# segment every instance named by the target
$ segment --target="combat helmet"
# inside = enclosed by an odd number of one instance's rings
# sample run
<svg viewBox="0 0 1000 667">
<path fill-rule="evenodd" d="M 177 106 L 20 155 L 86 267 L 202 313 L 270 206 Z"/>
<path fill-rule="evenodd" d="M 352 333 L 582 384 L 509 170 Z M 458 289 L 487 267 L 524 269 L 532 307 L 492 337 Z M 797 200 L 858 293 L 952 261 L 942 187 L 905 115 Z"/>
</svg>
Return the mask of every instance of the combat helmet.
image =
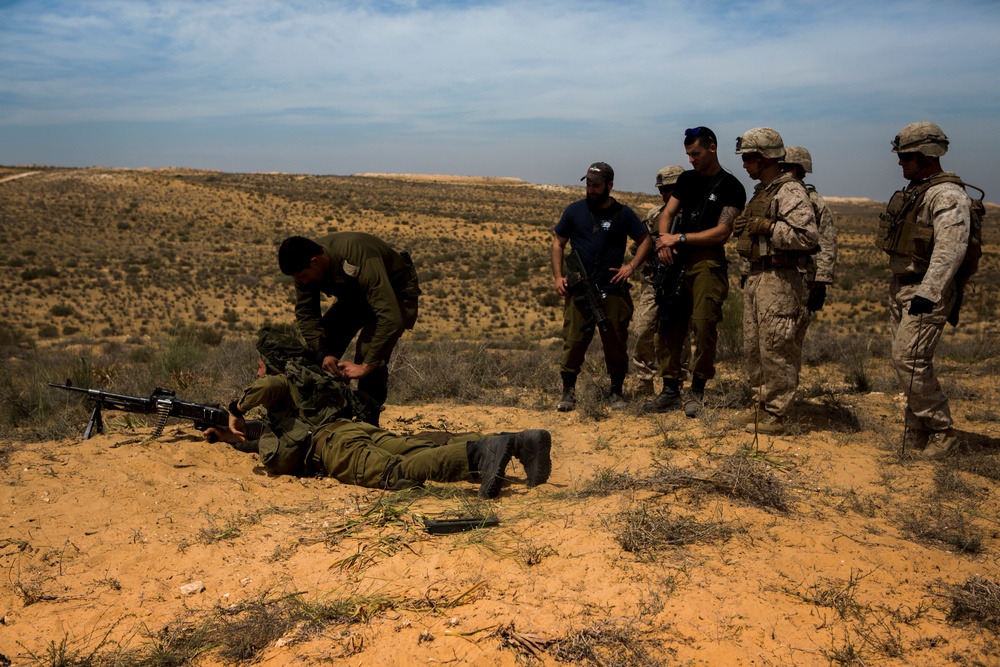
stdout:
<svg viewBox="0 0 1000 667">
<path fill-rule="evenodd" d="M 288 330 L 283 330 L 265 326 L 258 331 L 256 349 L 270 372 L 284 373 L 288 360 L 307 360 L 314 355 L 302 342 L 296 334 Z"/>
<path fill-rule="evenodd" d="M 790 146 L 785 148 L 785 156 L 781 163 L 786 164 L 790 164 L 799 165 L 807 173 L 812 173 L 812 162 L 811 155 L 808 150 L 803 147 L 797 146 Z"/>
<path fill-rule="evenodd" d="M 736 142 L 736 154 L 758 153 L 764 157 L 781 160 L 785 155 L 784 143 L 778 132 L 770 128 L 763 127 L 747 130 Z"/>
<path fill-rule="evenodd" d="M 658 189 L 665 186 L 671 186 L 675 185 L 680 175 L 685 171 L 683 167 L 676 165 L 672 165 L 663 168 L 656 174 L 656 186 Z"/>
<path fill-rule="evenodd" d="M 932 122 L 922 121 L 908 124 L 897 134 L 891 144 L 893 153 L 920 153 L 926 156 L 935 157 L 943 156 L 947 152 L 949 141 L 947 137 L 938 125 Z"/>
</svg>

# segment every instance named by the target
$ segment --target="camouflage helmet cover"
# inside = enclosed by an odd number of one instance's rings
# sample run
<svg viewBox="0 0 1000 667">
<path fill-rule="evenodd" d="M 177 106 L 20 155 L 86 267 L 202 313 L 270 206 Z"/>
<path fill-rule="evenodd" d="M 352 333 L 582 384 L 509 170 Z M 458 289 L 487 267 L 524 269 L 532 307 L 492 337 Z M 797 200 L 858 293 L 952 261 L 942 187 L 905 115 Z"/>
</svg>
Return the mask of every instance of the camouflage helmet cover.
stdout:
<svg viewBox="0 0 1000 667">
<path fill-rule="evenodd" d="M 258 331 L 256 349 L 270 372 L 284 373 L 287 362 L 293 359 L 301 360 L 313 357 L 313 353 L 304 345 L 296 334 L 290 331 L 283 331 L 268 327 L 263 327 Z"/>
<path fill-rule="evenodd" d="M 922 121 L 908 124 L 897 134 L 891 144 L 893 153 L 920 153 L 927 156 L 936 157 L 942 156 L 947 152 L 949 141 L 947 137 L 938 125 L 932 122 Z"/>
<path fill-rule="evenodd" d="M 798 164 L 807 173 L 812 173 L 812 162 L 811 155 L 808 150 L 803 147 L 797 146 L 790 146 L 785 148 L 785 156 L 782 162 L 786 164 Z"/>
<path fill-rule="evenodd" d="M 658 189 L 665 186 L 671 186 L 675 185 L 679 177 L 685 170 L 683 167 L 676 165 L 673 165 L 662 168 L 657 174 L 656 179 L 656 186 Z"/>
<path fill-rule="evenodd" d="M 785 157 L 785 151 L 783 141 L 779 133 L 771 128 L 763 127 L 750 129 L 737 139 L 736 146 L 736 154 L 742 154 L 757 153 L 766 158 L 781 159 Z"/>
</svg>

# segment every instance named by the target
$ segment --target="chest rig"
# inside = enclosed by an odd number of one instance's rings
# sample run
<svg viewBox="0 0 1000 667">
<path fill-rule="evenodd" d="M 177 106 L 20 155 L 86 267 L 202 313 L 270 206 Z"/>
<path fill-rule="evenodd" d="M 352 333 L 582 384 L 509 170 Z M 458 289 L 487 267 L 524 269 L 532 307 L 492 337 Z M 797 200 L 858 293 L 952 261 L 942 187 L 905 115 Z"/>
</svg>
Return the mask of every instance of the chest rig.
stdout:
<svg viewBox="0 0 1000 667">
<path fill-rule="evenodd" d="M 930 261 L 933 248 L 934 233 L 933 226 L 918 224 L 917 219 L 923 198 L 931 187 L 945 183 L 952 183 L 982 191 L 965 183 L 956 174 L 948 172 L 940 172 L 894 193 L 889 202 L 886 209 L 880 216 L 880 225 L 876 240 L 876 246 L 891 255 L 908 256 L 925 263 Z M 981 233 L 981 222 L 983 215 L 982 197 L 978 200 L 972 200 L 971 217 L 970 244 L 980 243 Z"/>
<path fill-rule="evenodd" d="M 803 264 L 810 253 L 805 251 L 775 249 L 770 241 L 773 224 L 778 219 L 776 196 L 782 186 L 795 180 L 790 174 L 783 173 L 776 177 L 766 186 L 756 192 L 744 210 L 734 223 L 734 233 L 737 237 L 736 247 L 738 254 L 753 263 L 757 262 L 777 267 L 797 267 Z"/>
</svg>

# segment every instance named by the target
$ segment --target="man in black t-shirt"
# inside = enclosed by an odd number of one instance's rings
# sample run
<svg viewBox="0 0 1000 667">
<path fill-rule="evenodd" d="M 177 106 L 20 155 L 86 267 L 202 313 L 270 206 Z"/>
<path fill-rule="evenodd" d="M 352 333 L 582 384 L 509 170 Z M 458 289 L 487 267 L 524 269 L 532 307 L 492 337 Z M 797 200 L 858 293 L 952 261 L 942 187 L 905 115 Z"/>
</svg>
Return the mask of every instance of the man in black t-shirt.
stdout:
<svg viewBox="0 0 1000 667">
<path fill-rule="evenodd" d="M 686 266 L 680 296 L 674 302 L 660 340 L 666 354 L 658 372 L 663 379 L 663 391 L 643 408 L 648 411 L 663 412 L 683 407 L 688 417 L 695 417 L 703 406 L 706 382 L 714 376 L 719 324 L 722 320 L 722 305 L 728 295 L 728 277 L 725 244 L 732 231 L 733 222 L 746 203 L 746 190 L 737 178 L 722 168 L 717 155 L 717 140 L 713 130 L 701 126 L 685 130 L 684 146 L 693 169 L 680 176 L 670 199 L 661 212 L 657 223 L 659 235 L 656 245 L 659 260 L 668 263 L 681 262 Z M 680 387 L 683 378 L 682 353 L 688 337 L 689 326 L 694 328 L 695 348 L 690 365 L 692 381 L 689 391 L 682 397 Z M 679 212 L 681 216 L 679 227 L 672 230 L 669 224 Z"/>
</svg>

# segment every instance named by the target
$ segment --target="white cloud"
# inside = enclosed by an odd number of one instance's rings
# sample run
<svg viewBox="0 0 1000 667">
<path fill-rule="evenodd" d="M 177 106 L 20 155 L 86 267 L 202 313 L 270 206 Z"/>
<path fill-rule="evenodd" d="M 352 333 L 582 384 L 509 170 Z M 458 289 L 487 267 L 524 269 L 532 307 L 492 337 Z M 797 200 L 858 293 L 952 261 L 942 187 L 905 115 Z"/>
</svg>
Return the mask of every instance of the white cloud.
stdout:
<svg viewBox="0 0 1000 667">
<path fill-rule="evenodd" d="M 88 123 L 218 123 L 236 133 L 240 126 L 272 127 L 277 135 L 310 125 L 326 140 L 371 147 L 372 136 L 413 146 L 414 161 L 434 153 L 427 146 L 455 145 L 454 155 L 465 161 L 454 170 L 485 170 L 495 164 L 525 164 L 524 151 L 547 151 L 536 162 L 552 162 L 551 152 L 575 145 L 629 147 L 621 158 L 635 163 L 626 173 L 658 169 L 672 137 L 693 123 L 717 124 L 721 139 L 755 125 L 795 128 L 801 143 L 823 143 L 830 129 L 858 136 L 892 133 L 910 119 L 935 116 L 960 133 L 971 126 L 996 138 L 1000 96 L 990 82 L 1000 68 L 1000 6 L 990 2 L 757 2 L 526 2 L 312 2 L 48 1 L 0 5 L 0 139 L 23 128 Z M 484 146 L 479 155 L 457 148 L 472 142 Z M 838 164 L 849 158 L 841 140 L 830 146 L 845 153 Z M 634 178 L 635 187 L 649 190 L 646 178 Z M 357 153 L 370 159 L 378 153 L 360 147 Z M 239 141 L 265 141 L 264 137 L 244 136 Z M 1000 149 L 992 138 L 981 149 Z"/>
</svg>

